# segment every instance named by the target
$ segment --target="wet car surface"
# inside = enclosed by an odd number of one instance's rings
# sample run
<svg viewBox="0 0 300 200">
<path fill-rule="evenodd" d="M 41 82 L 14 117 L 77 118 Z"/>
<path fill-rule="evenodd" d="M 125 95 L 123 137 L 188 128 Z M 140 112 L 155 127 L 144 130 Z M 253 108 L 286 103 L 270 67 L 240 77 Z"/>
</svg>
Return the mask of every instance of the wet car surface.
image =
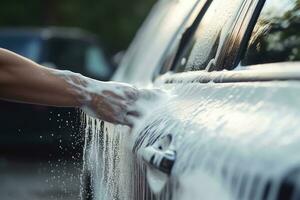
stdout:
<svg viewBox="0 0 300 200">
<path fill-rule="evenodd" d="M 300 50 L 299 1 L 295 0 L 285 2 L 273 0 L 237 0 L 231 1 L 213 0 L 160 1 L 156 5 L 127 52 L 119 69 L 115 75 L 114 80 L 131 83 L 140 88 L 153 88 L 162 90 L 164 94 L 141 104 L 148 111 L 132 130 L 124 127 L 116 126 L 86 117 L 85 174 L 89 191 L 83 196 L 87 199 L 171 199 L 178 200 L 201 199 L 300 199 L 299 170 L 300 165 L 299 148 L 300 141 L 299 128 Z"/>
</svg>

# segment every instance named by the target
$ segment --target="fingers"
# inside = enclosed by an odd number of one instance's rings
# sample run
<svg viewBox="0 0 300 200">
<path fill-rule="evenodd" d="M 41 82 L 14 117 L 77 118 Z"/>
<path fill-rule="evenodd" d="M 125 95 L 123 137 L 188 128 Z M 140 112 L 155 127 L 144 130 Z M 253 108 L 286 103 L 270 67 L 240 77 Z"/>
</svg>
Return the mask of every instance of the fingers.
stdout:
<svg viewBox="0 0 300 200">
<path fill-rule="evenodd" d="M 138 90 L 131 86 L 126 84 L 106 83 L 111 85 L 104 90 L 94 91 L 90 91 L 92 94 L 92 98 L 88 105 L 91 110 L 95 111 L 99 119 L 112 123 L 125 125 L 132 126 L 137 118 L 141 116 L 141 112 L 137 111 L 137 101 L 140 95 Z"/>
<path fill-rule="evenodd" d="M 106 90 L 102 91 L 103 96 L 105 96 L 111 98 L 120 99 L 125 100 L 129 102 L 133 102 L 137 100 L 139 98 L 139 94 L 138 90 L 130 86 L 124 85 L 116 87 L 119 89 L 115 90 Z"/>
<path fill-rule="evenodd" d="M 136 101 L 137 100 L 139 95 L 138 91 L 132 88 L 132 90 L 125 90 L 124 92 L 126 97 L 131 100 Z"/>
<path fill-rule="evenodd" d="M 106 90 L 102 92 L 105 97 L 108 98 L 112 98 L 120 100 L 125 100 L 125 98 L 121 96 L 120 96 L 115 93 L 111 91 Z"/>
<path fill-rule="evenodd" d="M 132 128 L 135 124 L 136 120 L 136 118 L 132 116 L 128 115 L 127 115 L 125 119 L 125 121 L 126 125 L 127 125 Z"/>
<path fill-rule="evenodd" d="M 120 101 L 118 105 L 115 105 L 115 107 L 111 113 L 110 111 L 110 118 L 112 118 L 111 122 L 115 124 L 119 124 L 126 125 L 131 127 L 133 126 L 135 121 L 141 116 L 141 113 L 134 109 L 133 108 L 132 110 L 133 106 L 129 106 L 128 104 L 120 103 Z"/>
<path fill-rule="evenodd" d="M 128 110 L 127 115 L 136 117 L 140 117 L 141 115 L 141 113 L 137 111 L 129 111 Z"/>
<path fill-rule="evenodd" d="M 124 116 L 123 114 L 123 118 L 120 122 L 119 120 L 119 124 L 126 125 L 130 127 L 133 127 L 135 124 L 138 118 L 136 118 L 138 117 L 130 114 L 125 114 Z"/>
</svg>

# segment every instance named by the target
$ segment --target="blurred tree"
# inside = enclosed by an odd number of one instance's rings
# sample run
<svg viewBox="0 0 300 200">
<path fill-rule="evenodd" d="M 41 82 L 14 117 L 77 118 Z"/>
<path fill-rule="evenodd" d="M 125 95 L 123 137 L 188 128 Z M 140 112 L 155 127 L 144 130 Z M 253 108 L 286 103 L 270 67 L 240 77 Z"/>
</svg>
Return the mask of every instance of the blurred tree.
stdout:
<svg viewBox="0 0 300 200">
<path fill-rule="evenodd" d="M 107 46 L 110 53 L 112 53 L 126 48 L 131 40 L 155 1 L 156 0 L 88 0 L 90 1 L 82 0 L 28 0 L 24 1 L 14 0 L 1 0 L 0 5 L 0 27 L 31 26 L 60 26 L 79 27 L 93 32 L 99 35 L 103 43 Z"/>
</svg>

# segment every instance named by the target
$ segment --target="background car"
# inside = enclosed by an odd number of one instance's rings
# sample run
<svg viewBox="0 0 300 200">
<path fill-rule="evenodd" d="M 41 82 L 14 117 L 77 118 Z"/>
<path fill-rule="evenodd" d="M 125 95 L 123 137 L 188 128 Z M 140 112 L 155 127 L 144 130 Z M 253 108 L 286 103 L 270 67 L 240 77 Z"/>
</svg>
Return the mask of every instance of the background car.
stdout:
<svg viewBox="0 0 300 200">
<path fill-rule="evenodd" d="M 151 86 L 167 93 L 144 104 L 149 111 L 136 125 L 130 134 L 130 142 L 127 136 L 128 129 L 87 118 L 87 133 L 84 175 L 85 191 L 82 195 L 87 199 L 173 199 L 177 200 L 200 199 L 300 199 L 299 170 L 300 164 L 299 149 L 300 137 L 299 133 L 300 45 L 300 17 L 298 0 L 285 1 L 269 0 L 235 0 L 231 1 L 213 0 L 188 0 L 184 1 L 159 1 L 155 6 L 127 52 L 120 67 L 114 76 L 114 80 L 129 82 L 141 88 Z"/>
<path fill-rule="evenodd" d="M 28 156 L 39 155 L 43 156 L 49 153 L 62 155 L 60 153 L 70 154 L 79 153 L 81 156 L 82 146 L 82 141 L 80 131 L 80 111 L 75 109 L 67 108 L 54 108 L 41 106 L 12 103 L 1 101 L 0 103 L 1 113 L 0 117 L 1 125 L 0 129 L 1 133 L 0 148 L 3 156 L 8 153 L 23 154 Z M 63 70 L 70 70 L 98 80 L 109 80 L 112 74 L 114 69 L 107 60 L 102 47 L 97 37 L 92 34 L 76 28 L 67 28 L 50 27 L 46 28 L 4 28 L 0 29 L 0 47 L 5 48 L 46 66 Z"/>
</svg>

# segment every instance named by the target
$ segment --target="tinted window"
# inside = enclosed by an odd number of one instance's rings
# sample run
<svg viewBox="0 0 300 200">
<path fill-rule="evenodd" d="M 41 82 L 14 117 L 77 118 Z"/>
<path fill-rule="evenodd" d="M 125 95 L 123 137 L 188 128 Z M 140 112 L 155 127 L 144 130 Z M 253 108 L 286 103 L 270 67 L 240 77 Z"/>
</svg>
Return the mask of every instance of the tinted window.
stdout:
<svg viewBox="0 0 300 200">
<path fill-rule="evenodd" d="M 117 71 L 114 75 L 114 80 L 121 81 L 146 83 L 152 81 L 152 78 L 157 69 L 161 66 L 161 63 L 169 46 L 177 35 L 185 21 L 194 7 L 200 0 L 181 0 L 167 1 L 158 1 L 147 18 L 142 27 L 138 32 L 133 42 L 128 50 Z"/>
<path fill-rule="evenodd" d="M 242 65 L 248 65 L 277 62 L 292 61 L 300 60 L 300 0 L 267 0 L 264 6 L 252 33 L 244 59 L 242 61 Z"/>
<path fill-rule="evenodd" d="M 39 62 L 41 50 L 41 40 L 35 37 L 23 36 L 2 35 L 1 35 L 0 36 L 0 47 L 3 48 L 7 49 L 21 55 L 30 59 L 34 61 Z"/>
<path fill-rule="evenodd" d="M 49 44 L 48 49 L 49 47 L 48 56 L 48 61 L 46 62 L 50 62 L 61 69 L 65 69 L 72 70 L 72 71 L 84 74 L 85 54 L 85 52 L 87 48 L 87 44 L 79 40 L 71 39 L 64 39 L 57 38 L 49 40 Z"/>
<path fill-rule="evenodd" d="M 48 58 L 47 62 L 53 63 L 57 67 L 60 69 L 70 70 L 84 75 L 93 78 L 99 79 L 103 79 L 107 80 L 110 76 L 112 72 L 110 67 L 106 60 L 102 51 L 98 45 L 93 44 L 90 42 L 78 39 L 57 38 L 49 40 L 48 46 Z"/>
<path fill-rule="evenodd" d="M 87 48 L 87 49 L 85 57 L 85 63 L 86 69 L 88 74 L 90 74 L 94 76 L 106 78 L 109 77 L 112 72 L 111 69 L 107 63 L 103 53 L 101 49 L 98 47 L 94 45 L 92 45 Z"/>
<path fill-rule="evenodd" d="M 200 22 L 198 28 L 191 39 L 186 46 L 182 54 L 175 64 L 175 72 L 201 70 L 213 68 L 215 64 L 215 59 L 221 46 L 223 41 L 229 32 L 232 26 L 233 20 L 237 14 L 243 0 L 231 0 L 230 2 L 222 0 L 214 0 L 211 4 L 207 11 Z"/>
</svg>

